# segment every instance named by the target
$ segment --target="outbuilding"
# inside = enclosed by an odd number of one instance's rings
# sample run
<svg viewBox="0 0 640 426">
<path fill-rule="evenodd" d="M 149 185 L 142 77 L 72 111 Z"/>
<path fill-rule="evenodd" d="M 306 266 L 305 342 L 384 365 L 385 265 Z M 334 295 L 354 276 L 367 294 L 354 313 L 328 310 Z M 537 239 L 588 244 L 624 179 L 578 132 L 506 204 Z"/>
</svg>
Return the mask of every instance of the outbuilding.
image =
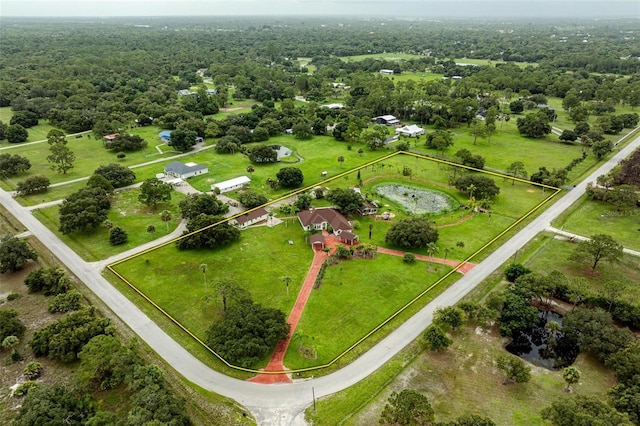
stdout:
<svg viewBox="0 0 640 426">
<path fill-rule="evenodd" d="M 240 189 L 244 187 L 245 185 L 249 184 L 251 180 L 246 176 L 241 176 L 239 177 L 218 183 L 216 183 L 211 185 L 211 190 L 216 192 L 216 187 L 220 193 L 224 193 Z"/>
<path fill-rule="evenodd" d="M 416 137 L 424 134 L 425 130 L 422 128 L 416 125 L 406 125 L 404 126 L 396 129 L 396 134 L 397 134 L 410 137 Z"/>
<path fill-rule="evenodd" d="M 172 176 L 184 180 L 196 176 L 208 173 L 209 171 L 207 166 L 197 164 L 192 162 L 186 163 L 187 164 L 177 161 L 175 161 L 164 166 L 164 174 L 168 176 Z"/>
<path fill-rule="evenodd" d="M 375 117 L 371 120 L 378 124 L 380 124 L 390 126 L 399 125 L 401 121 L 394 116 L 392 115 L 383 115 L 381 116 Z"/>
</svg>

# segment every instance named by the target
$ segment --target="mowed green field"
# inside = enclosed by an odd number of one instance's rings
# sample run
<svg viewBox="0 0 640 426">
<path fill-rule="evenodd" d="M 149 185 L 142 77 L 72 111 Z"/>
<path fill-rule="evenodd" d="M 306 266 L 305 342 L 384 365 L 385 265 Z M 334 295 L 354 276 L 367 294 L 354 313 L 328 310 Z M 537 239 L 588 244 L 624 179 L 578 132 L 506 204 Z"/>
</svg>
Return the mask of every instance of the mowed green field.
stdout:
<svg viewBox="0 0 640 426">
<path fill-rule="evenodd" d="M 108 219 L 116 226 L 120 226 L 128 235 L 128 241 L 122 245 L 112 246 L 109 242 L 109 230 L 101 227 L 85 232 L 80 231 L 65 235 L 59 232 L 59 206 L 53 206 L 34 211 L 34 215 L 63 241 L 84 259 L 88 261 L 94 261 L 101 260 L 133 248 L 168 234 L 176 228 L 181 219 L 178 204 L 186 196 L 175 191 L 172 192 L 172 198 L 170 202 L 160 203 L 154 211 L 138 201 L 139 188 L 116 193 L 113 197 Z M 163 222 L 158 214 L 165 209 L 171 212 L 173 218 L 168 222 Z M 151 224 L 157 230 L 153 233 L 148 233 L 146 228 Z"/>
<path fill-rule="evenodd" d="M 47 138 L 47 135 L 50 130 L 55 128 L 46 121 L 48 120 L 40 119 L 38 125 L 30 128 L 26 129 L 28 133 L 28 137 L 26 142 L 32 142 L 44 140 Z M 8 125 L 10 121 L 14 114 L 10 107 L 0 107 L 0 121 Z M 0 143 L 0 148 L 11 146 L 13 146 L 5 140 Z"/>
<path fill-rule="evenodd" d="M 179 250 L 172 244 L 116 265 L 114 269 L 201 339 L 212 322 L 221 318 L 222 303 L 215 286 L 216 281 L 228 280 L 247 290 L 254 301 L 267 307 L 280 309 L 286 313 L 291 310 L 311 262 L 313 255 L 310 245 L 306 242 L 302 228 L 292 221 L 288 224 L 281 224 L 273 228 L 259 227 L 243 231 L 238 241 L 221 249 Z M 202 262 L 207 265 L 207 288 L 205 289 L 204 277 L 200 269 Z M 286 275 L 291 278 L 288 296 L 283 279 Z"/>
<path fill-rule="evenodd" d="M 414 54 L 398 53 L 378 53 L 376 54 L 366 54 L 362 55 L 344 56 L 338 58 L 346 62 L 356 62 L 361 61 L 367 59 L 379 59 L 387 61 L 400 61 L 412 59 L 418 59 L 424 56 Z"/>
</svg>

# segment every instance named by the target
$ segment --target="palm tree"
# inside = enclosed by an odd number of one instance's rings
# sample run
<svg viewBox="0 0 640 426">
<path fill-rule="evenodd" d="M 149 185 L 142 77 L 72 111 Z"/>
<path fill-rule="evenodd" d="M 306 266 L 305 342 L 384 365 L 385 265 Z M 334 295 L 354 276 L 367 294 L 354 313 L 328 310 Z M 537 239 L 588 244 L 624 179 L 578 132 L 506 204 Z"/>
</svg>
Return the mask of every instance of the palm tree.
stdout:
<svg viewBox="0 0 640 426">
<path fill-rule="evenodd" d="M 208 291 L 207 285 L 206 274 L 208 265 L 204 263 L 203 263 L 201 264 L 200 264 L 199 268 L 201 271 L 203 275 L 203 279 L 205 288 L 205 292 Z"/>
<path fill-rule="evenodd" d="M 338 163 L 339 162 L 342 168 L 342 164 L 345 160 L 346 159 L 342 156 L 339 156 L 337 159 Z"/>
<path fill-rule="evenodd" d="M 166 223 L 167 231 L 168 233 L 169 229 L 169 221 L 171 221 L 172 217 L 172 216 L 171 212 L 167 210 L 164 210 L 160 212 L 160 217 L 162 221 Z"/>
<path fill-rule="evenodd" d="M 433 257 L 434 255 L 438 250 L 438 248 L 436 244 L 434 243 L 428 243 L 426 246 L 426 250 L 427 254 L 429 257 Z"/>
<path fill-rule="evenodd" d="M 470 184 L 467 188 L 467 190 L 469 193 L 469 199 L 471 200 L 473 197 L 473 193 L 477 188 L 474 184 Z"/>
<path fill-rule="evenodd" d="M 254 172 L 255 170 L 254 166 L 250 164 L 250 165 L 247 166 L 246 171 L 250 174 Z"/>
<path fill-rule="evenodd" d="M 154 225 L 148 225 L 147 228 L 147 232 L 151 234 L 155 233 L 156 231 L 156 229 Z"/>
<path fill-rule="evenodd" d="M 576 367 L 570 366 L 563 370 L 563 375 L 562 373 L 563 378 L 567 384 L 565 391 L 567 392 L 571 392 L 571 385 L 579 382 L 581 376 L 581 372 Z"/>
<path fill-rule="evenodd" d="M 292 280 L 290 276 L 284 276 L 282 279 L 284 283 L 285 281 L 286 287 L 286 291 L 288 297 L 289 295 L 289 285 L 291 281 Z"/>
</svg>

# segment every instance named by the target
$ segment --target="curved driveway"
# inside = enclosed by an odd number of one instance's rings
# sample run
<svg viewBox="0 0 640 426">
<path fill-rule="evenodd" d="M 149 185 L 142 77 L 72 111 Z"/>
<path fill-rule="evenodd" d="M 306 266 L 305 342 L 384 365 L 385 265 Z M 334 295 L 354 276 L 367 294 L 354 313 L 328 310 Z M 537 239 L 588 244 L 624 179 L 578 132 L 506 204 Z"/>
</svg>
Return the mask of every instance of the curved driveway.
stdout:
<svg viewBox="0 0 640 426">
<path fill-rule="evenodd" d="M 304 425 L 303 410 L 312 403 L 312 386 L 317 398 L 343 390 L 370 375 L 421 334 L 431 321 L 433 312 L 437 307 L 451 305 L 458 301 L 537 234 L 545 229 L 555 217 L 567 208 L 583 194 L 587 182 L 595 181 L 597 176 L 607 172 L 640 145 L 640 137 L 638 137 L 589 176 L 574 189 L 563 196 L 549 208 L 424 308 L 366 353 L 339 371 L 319 378 L 286 384 L 263 385 L 234 379 L 213 371 L 193 356 L 172 339 L 129 300 L 112 287 L 92 266 L 85 262 L 48 229 L 34 218 L 28 210 L 20 206 L 7 192 L 0 190 L 0 202 L 38 238 L 81 280 L 169 364 L 189 380 L 204 388 L 234 399 L 249 409 L 260 425 Z"/>
</svg>

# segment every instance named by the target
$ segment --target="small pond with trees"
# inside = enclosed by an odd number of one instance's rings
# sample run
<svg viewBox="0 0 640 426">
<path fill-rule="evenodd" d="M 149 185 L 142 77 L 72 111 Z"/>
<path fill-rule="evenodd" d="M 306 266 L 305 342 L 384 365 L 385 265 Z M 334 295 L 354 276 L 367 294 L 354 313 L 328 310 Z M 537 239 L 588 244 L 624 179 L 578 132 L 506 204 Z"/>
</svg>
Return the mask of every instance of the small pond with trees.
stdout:
<svg viewBox="0 0 640 426">
<path fill-rule="evenodd" d="M 397 184 L 381 184 L 374 188 L 375 191 L 389 200 L 402 206 L 408 212 L 413 214 L 442 213 L 459 208 L 459 203 L 449 195 L 435 190 L 420 189 Z"/>
<path fill-rule="evenodd" d="M 561 315 L 552 311 L 545 311 L 539 310 L 539 321 L 527 329 L 514 333 L 512 341 L 506 347 L 507 351 L 526 360 L 532 364 L 552 370 L 560 369 L 573 364 L 580 350 L 575 337 L 562 332 L 563 319 Z"/>
</svg>

